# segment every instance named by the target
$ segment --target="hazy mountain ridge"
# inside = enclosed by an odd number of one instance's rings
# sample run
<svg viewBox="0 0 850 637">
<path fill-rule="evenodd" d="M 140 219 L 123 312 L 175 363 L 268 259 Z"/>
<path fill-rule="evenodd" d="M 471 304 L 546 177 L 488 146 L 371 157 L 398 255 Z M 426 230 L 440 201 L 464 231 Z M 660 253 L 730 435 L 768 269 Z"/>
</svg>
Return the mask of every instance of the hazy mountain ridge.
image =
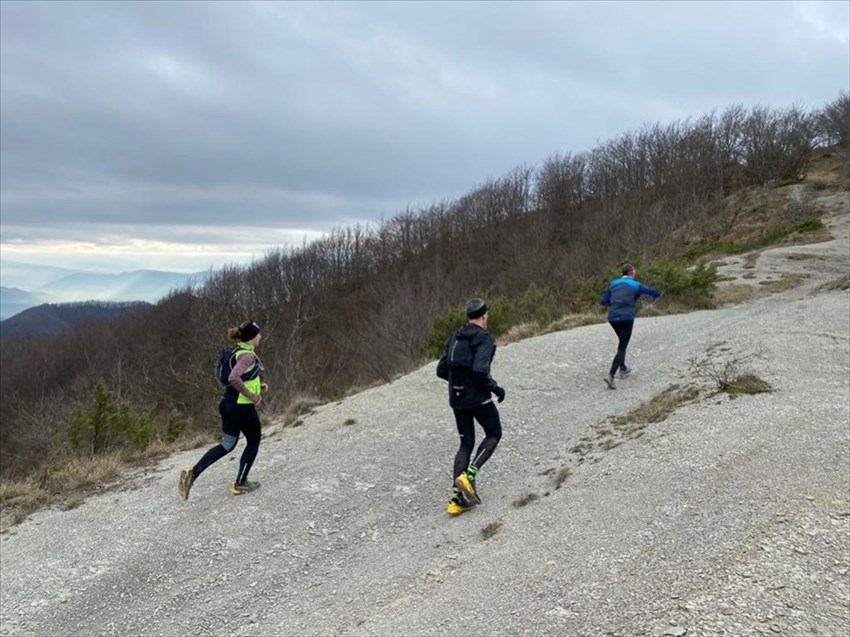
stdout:
<svg viewBox="0 0 850 637">
<path fill-rule="evenodd" d="M 173 289 L 186 284 L 191 279 L 202 277 L 204 273 L 181 273 L 152 270 L 136 270 L 118 274 L 83 272 L 74 273 L 40 287 L 37 291 L 52 294 L 66 301 L 90 299 L 108 301 L 126 301 L 135 300 L 156 301 Z"/>
<path fill-rule="evenodd" d="M 54 297 L 44 292 L 30 292 L 16 288 L 0 287 L 0 321 L 24 311 L 29 308 L 46 303 L 55 302 L 59 300 Z"/>
<path fill-rule="evenodd" d="M 79 269 L 25 263 L 6 259 L 1 259 L 0 264 L 0 284 L 5 287 L 17 288 L 27 291 L 33 291 L 45 285 L 80 271 Z"/>
<path fill-rule="evenodd" d="M 113 274 L 46 266 L 39 266 L 8 261 L 3 261 L 2 266 L 4 288 L 0 288 L 0 320 L 5 320 L 27 309 L 46 303 L 72 303 L 86 301 L 122 302 L 135 301 L 156 302 L 175 288 L 179 288 L 192 281 L 201 281 L 208 276 L 208 272 L 187 273 L 142 269 Z"/>
<path fill-rule="evenodd" d="M 15 336 L 26 335 L 51 335 L 82 323 L 108 319 L 151 304 L 143 301 L 115 302 L 103 302 L 92 301 L 60 304 L 45 304 L 27 309 L 0 323 L 0 340 Z"/>
</svg>

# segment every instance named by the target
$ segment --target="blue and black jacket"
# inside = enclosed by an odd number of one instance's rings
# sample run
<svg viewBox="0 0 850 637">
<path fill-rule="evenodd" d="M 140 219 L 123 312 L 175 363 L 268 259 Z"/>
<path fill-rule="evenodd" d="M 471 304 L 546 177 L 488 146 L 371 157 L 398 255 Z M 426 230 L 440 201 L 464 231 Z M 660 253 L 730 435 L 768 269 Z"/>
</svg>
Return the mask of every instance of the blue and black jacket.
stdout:
<svg viewBox="0 0 850 637">
<path fill-rule="evenodd" d="M 601 304 L 609 307 L 608 316 L 608 321 L 621 321 L 634 320 L 636 313 L 635 306 L 637 298 L 643 294 L 656 298 L 662 295 L 660 291 L 644 285 L 630 277 L 625 275 L 611 281 L 601 298 Z"/>
</svg>

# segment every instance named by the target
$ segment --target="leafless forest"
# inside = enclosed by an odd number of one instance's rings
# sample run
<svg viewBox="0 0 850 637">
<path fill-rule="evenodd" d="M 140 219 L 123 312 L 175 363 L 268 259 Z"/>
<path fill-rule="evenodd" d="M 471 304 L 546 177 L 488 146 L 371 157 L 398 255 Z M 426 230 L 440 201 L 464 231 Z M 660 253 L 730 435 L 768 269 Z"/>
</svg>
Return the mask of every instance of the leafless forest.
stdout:
<svg viewBox="0 0 850 637">
<path fill-rule="evenodd" d="M 404 211 L 376 226 L 340 228 L 321 240 L 298 249 L 273 251 L 248 267 L 225 266 L 202 285 L 177 290 L 156 304 L 108 321 L 79 325 L 52 338 L 12 338 L 0 348 L 0 452 L 3 478 L 24 475 L 39 467 L 61 440 L 55 429 L 75 401 L 88 402 L 96 382 L 102 378 L 116 397 L 160 422 L 176 409 L 197 429 L 218 430 L 217 401 L 220 391 L 212 370 L 227 327 L 251 317 L 265 328 L 260 350 L 271 386 L 269 408 L 280 411 L 297 396 L 329 397 L 345 389 L 388 379 L 421 363 L 421 344 L 441 311 L 487 289 L 509 297 L 521 294 L 531 285 L 549 290 L 566 308 L 581 282 L 599 276 L 624 259 L 646 261 L 682 250 L 669 239 L 684 223 L 718 214 L 725 197 L 737 189 L 804 176 L 813 148 L 850 143 L 850 95 L 843 92 L 834 102 L 815 110 L 732 107 L 694 119 L 627 132 L 587 152 L 553 155 L 536 167 L 520 167 L 476 187 L 462 197 Z"/>
</svg>

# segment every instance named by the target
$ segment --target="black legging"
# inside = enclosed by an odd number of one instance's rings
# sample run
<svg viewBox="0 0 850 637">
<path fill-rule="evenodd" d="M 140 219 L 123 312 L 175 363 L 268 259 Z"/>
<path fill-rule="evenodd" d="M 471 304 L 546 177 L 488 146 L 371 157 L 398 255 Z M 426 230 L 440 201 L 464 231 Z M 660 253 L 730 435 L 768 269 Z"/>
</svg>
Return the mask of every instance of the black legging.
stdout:
<svg viewBox="0 0 850 637">
<path fill-rule="evenodd" d="M 456 420 L 457 428 L 460 438 L 460 446 L 455 457 L 452 478 L 456 477 L 470 466 L 480 469 L 490 457 L 500 441 L 501 433 L 500 415 L 494 403 L 488 403 L 469 409 L 453 409 Z M 484 430 L 485 436 L 478 448 L 475 458 L 470 463 L 470 458 L 474 447 L 475 439 L 475 430 L 474 421 L 478 422 Z"/>
<path fill-rule="evenodd" d="M 619 340 L 617 352 L 612 362 L 609 375 L 614 376 L 618 369 L 622 369 L 626 367 L 625 362 L 626 351 L 632 334 L 634 320 L 626 320 L 622 321 L 609 321 L 609 323 L 617 335 Z"/>
<path fill-rule="evenodd" d="M 240 432 L 244 434 L 247 443 L 240 460 L 236 483 L 243 484 L 247 479 L 249 472 L 258 452 L 261 436 L 261 428 L 258 414 L 253 404 L 239 404 L 231 400 L 223 399 L 218 406 L 222 420 L 222 428 L 223 434 L 221 443 L 209 449 L 193 468 L 193 473 L 196 478 L 207 468 L 234 449 Z"/>
</svg>

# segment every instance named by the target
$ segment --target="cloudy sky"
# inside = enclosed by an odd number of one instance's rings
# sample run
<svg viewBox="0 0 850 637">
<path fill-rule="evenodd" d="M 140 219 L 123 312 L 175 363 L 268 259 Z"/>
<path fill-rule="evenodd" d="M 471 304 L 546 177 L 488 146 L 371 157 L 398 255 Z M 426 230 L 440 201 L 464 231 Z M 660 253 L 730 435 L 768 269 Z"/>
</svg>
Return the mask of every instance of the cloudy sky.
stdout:
<svg viewBox="0 0 850 637">
<path fill-rule="evenodd" d="M 302 244 L 333 228 L 375 222 L 406 209 L 456 197 L 518 165 L 536 166 L 556 152 L 579 152 L 645 123 L 669 122 L 737 104 L 818 108 L 850 88 L 850 2 L 232 2 L 4 2 L 0 3 L 0 257 L 5 260 L 118 272 L 138 267 L 189 272 L 262 256 L 270 247 Z"/>
</svg>

